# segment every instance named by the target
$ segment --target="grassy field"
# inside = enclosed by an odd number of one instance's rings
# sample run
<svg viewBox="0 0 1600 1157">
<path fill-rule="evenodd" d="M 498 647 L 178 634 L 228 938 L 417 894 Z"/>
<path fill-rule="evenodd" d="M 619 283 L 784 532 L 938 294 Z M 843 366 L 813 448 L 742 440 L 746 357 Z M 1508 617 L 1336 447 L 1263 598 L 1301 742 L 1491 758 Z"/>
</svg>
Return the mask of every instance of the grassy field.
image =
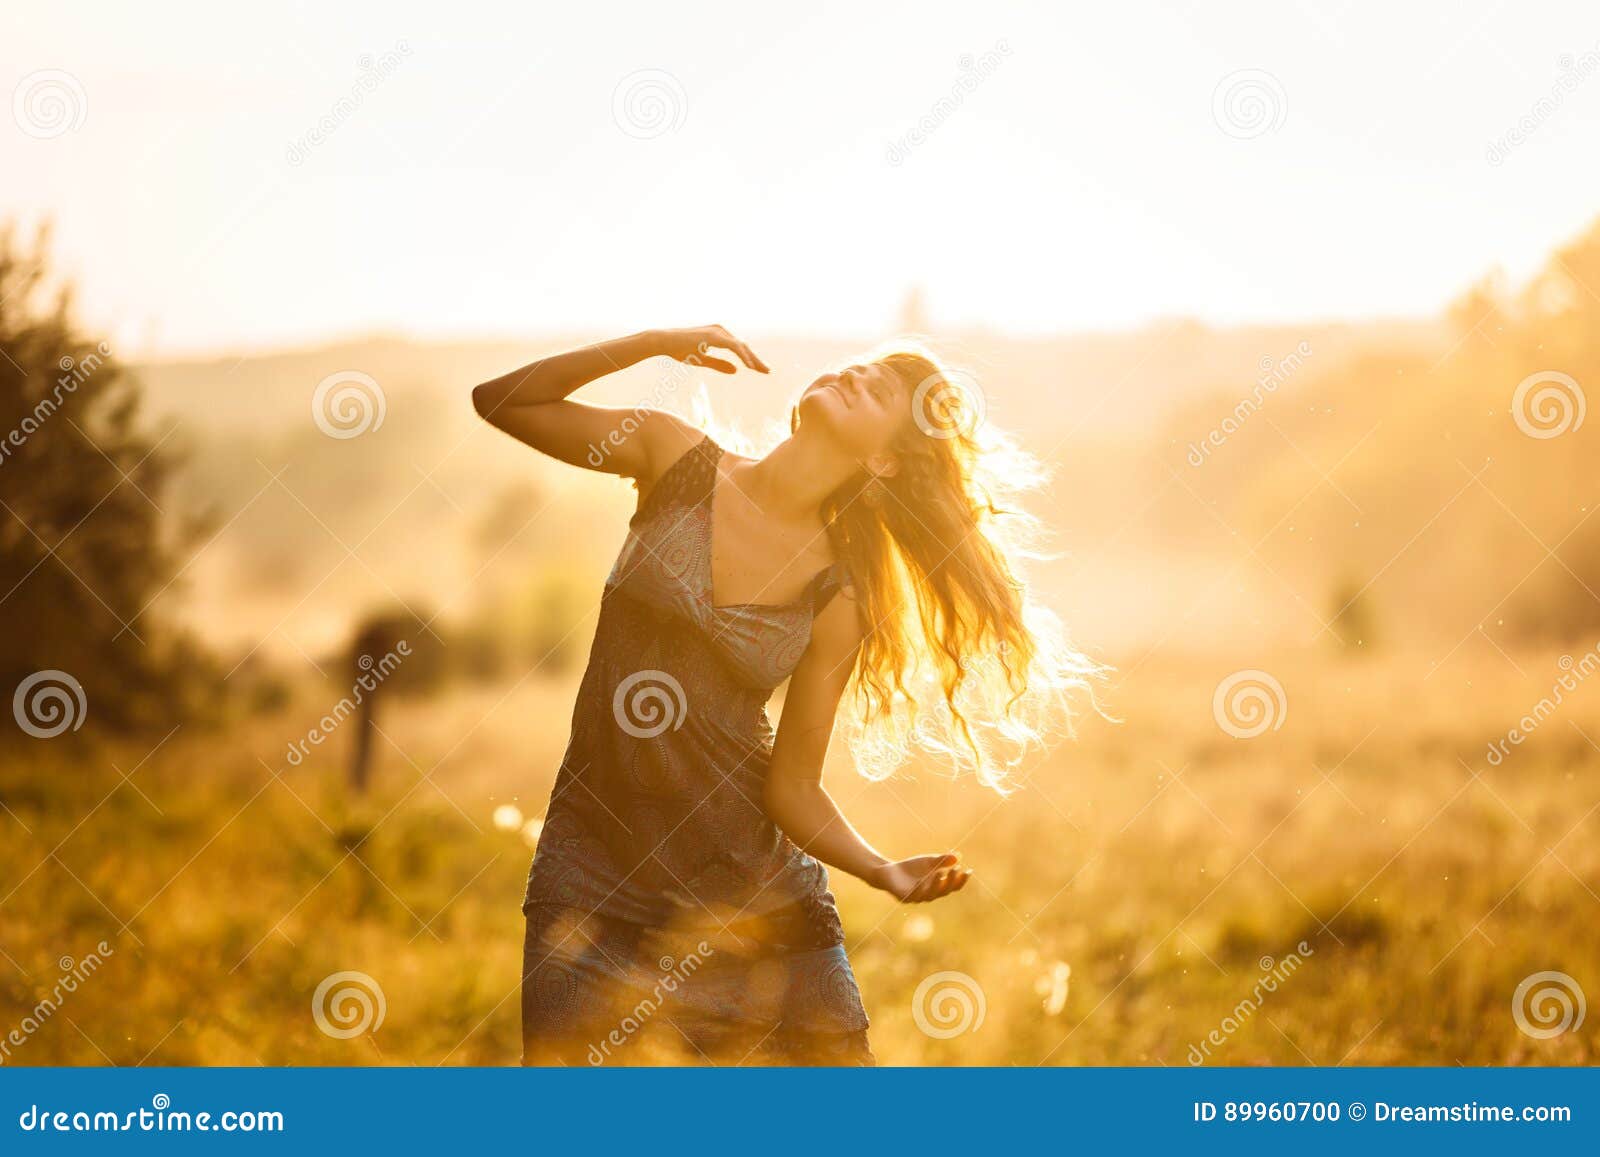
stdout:
<svg viewBox="0 0 1600 1157">
<path fill-rule="evenodd" d="M 1132 661 L 1111 702 L 1122 724 L 1088 723 L 1079 742 L 1054 751 L 1010 800 L 925 773 L 871 786 L 835 769 L 835 791 L 874 842 L 896 854 L 958 846 L 977 873 L 965 893 L 936 905 L 902 909 L 850 879 L 834 879 L 881 1062 L 896 1064 L 1579 1064 L 1600 1061 L 1600 1013 L 1548 1039 L 1519 1030 L 1512 997 L 1525 976 L 1559 970 L 1596 997 L 1600 989 L 1600 698 L 1584 686 L 1496 767 L 1485 753 L 1555 682 L 1557 653 L 1503 657 L 1488 649 L 1432 669 L 1429 660 L 1260 661 L 1285 688 L 1280 728 L 1246 740 L 1224 733 L 1213 716 L 1212 691 L 1234 667 Z M 39 999 L 104 940 L 110 953 L 3 1061 L 13 1064 L 511 1064 L 518 1058 L 519 896 L 530 853 L 504 807 L 538 818 L 565 734 L 572 684 L 535 677 L 513 687 L 392 704 L 373 797 L 352 804 L 338 787 L 346 734 L 298 767 L 285 766 L 285 748 L 340 692 L 303 688 L 296 706 L 225 735 L 177 732 L 154 750 L 106 750 L 69 759 L 59 741 L 38 741 L 0 774 L 0 1035 L 26 1020 Z M 383 991 L 384 1017 L 378 1029 L 343 1039 L 321 1031 L 311 1009 L 319 982 L 341 970 L 368 973 Z M 918 986 L 941 971 L 965 974 L 943 998 Z"/>
</svg>

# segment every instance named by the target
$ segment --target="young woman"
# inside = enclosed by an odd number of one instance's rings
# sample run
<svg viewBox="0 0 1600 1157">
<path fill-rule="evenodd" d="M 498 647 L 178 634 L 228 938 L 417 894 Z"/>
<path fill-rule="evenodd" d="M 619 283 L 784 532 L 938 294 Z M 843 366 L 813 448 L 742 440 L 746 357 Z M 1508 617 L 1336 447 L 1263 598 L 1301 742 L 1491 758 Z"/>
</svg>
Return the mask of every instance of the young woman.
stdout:
<svg viewBox="0 0 1600 1157">
<path fill-rule="evenodd" d="M 924 352 L 895 352 L 815 379 L 793 407 L 790 436 L 759 460 L 730 455 L 708 435 L 664 411 L 606 409 L 568 399 L 582 385 L 658 354 L 723 373 L 769 370 L 750 348 L 720 327 L 642 333 L 543 359 L 474 389 L 476 411 L 498 428 L 555 459 L 633 479 L 640 497 L 623 547 L 604 589 L 598 627 L 527 887 L 523 986 L 524 1064 L 677 1061 L 872 1064 L 863 1010 L 824 863 L 911 903 L 958 893 L 971 878 L 954 851 L 890 860 L 857 833 L 822 786 L 822 770 L 840 701 L 853 685 L 853 750 L 868 774 L 892 768 L 912 742 L 954 756 L 1000 787 L 1004 756 L 1035 739 L 1096 671 L 1027 600 L 1006 553 L 995 465 L 1007 449 L 974 430 L 972 399 Z M 765 712 L 773 691 L 790 680 L 776 733 Z"/>
</svg>

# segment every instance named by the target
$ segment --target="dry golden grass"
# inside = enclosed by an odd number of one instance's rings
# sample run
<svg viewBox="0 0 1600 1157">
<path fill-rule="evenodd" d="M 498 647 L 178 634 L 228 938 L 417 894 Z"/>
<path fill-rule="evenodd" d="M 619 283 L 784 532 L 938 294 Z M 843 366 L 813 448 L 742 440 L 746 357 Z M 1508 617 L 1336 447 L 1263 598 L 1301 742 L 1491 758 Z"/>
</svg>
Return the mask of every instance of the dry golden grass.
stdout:
<svg viewBox="0 0 1600 1157">
<path fill-rule="evenodd" d="M 1516 985 L 1534 971 L 1561 970 L 1600 996 L 1600 759 L 1595 688 L 1584 687 L 1498 768 L 1483 753 L 1553 683 L 1555 654 L 1517 656 L 1521 672 L 1492 651 L 1433 670 L 1425 660 L 1266 661 L 1288 694 L 1283 729 L 1244 741 L 1222 733 L 1211 716 L 1212 689 L 1233 666 L 1133 663 L 1113 701 L 1123 724 L 1087 723 L 1080 743 L 1056 750 L 1009 801 L 928 774 L 869 786 L 837 767 L 831 781 L 864 832 L 897 854 L 957 845 L 977 872 L 965 893 L 936 905 L 902 909 L 851 880 L 834 879 L 881 1062 L 896 1064 L 1181 1064 L 1256 986 L 1263 956 L 1279 961 L 1306 941 L 1305 962 L 1210 1053 L 1208 1064 L 1595 1063 L 1600 1016 L 1547 1041 L 1520 1032 L 1511 1012 Z M 59 957 L 82 958 L 105 938 L 114 954 L 5 1060 L 11 1064 L 509 1064 L 518 1058 L 519 897 L 530 851 L 521 834 L 494 826 L 493 809 L 509 802 L 538 817 L 566 731 L 571 685 L 530 680 L 514 688 L 391 704 L 376 793 L 362 804 L 344 800 L 337 781 L 346 735 L 299 768 L 283 769 L 284 746 L 338 694 L 318 687 L 296 709 L 223 735 L 176 734 L 145 761 L 143 751 L 109 751 L 68 762 L 59 743 L 39 741 L 0 777 L 0 881 L 0 1034 L 17 1024 L 58 977 Z M 367 972 L 381 984 L 388 1010 L 379 1031 L 348 1040 L 325 1036 L 310 1013 L 317 983 L 340 969 Z M 911 1006 L 920 981 L 938 971 L 965 972 L 984 994 L 982 1026 L 945 1040 L 921 1032 Z"/>
</svg>

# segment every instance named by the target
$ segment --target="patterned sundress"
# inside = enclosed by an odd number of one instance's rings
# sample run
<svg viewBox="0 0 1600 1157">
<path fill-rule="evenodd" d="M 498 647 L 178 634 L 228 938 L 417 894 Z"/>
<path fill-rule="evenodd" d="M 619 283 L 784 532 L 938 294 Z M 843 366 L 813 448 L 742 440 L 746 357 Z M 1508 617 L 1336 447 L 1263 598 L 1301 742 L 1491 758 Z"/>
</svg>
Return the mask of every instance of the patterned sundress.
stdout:
<svg viewBox="0 0 1600 1157">
<path fill-rule="evenodd" d="M 799 599 L 783 604 L 712 605 L 712 496 L 724 450 L 708 434 L 664 472 L 642 501 L 604 591 L 597 629 L 524 897 L 527 920 L 522 994 L 524 1063 L 873 1063 L 866 1039 L 867 1018 L 843 945 L 843 932 L 825 868 L 781 833 L 760 804 L 775 733 L 765 707 L 775 688 L 793 672 L 809 642 L 813 619 L 841 587 L 845 571 L 838 564 L 817 574 Z"/>
</svg>

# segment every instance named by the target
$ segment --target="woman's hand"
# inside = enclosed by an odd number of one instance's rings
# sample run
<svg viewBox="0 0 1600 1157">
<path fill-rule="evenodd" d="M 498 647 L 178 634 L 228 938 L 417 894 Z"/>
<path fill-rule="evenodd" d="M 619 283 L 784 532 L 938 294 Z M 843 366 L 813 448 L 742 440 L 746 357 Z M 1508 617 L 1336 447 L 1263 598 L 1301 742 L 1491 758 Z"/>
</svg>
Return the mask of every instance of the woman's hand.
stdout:
<svg viewBox="0 0 1600 1157">
<path fill-rule="evenodd" d="M 761 373 L 770 373 L 769 369 L 749 347 L 719 325 L 693 328 L 651 331 L 651 337 L 657 352 L 691 365 L 702 365 L 725 374 L 733 374 L 737 367 L 732 361 L 711 355 L 708 351 L 712 348 L 724 349 L 732 353 L 749 368 Z"/>
<path fill-rule="evenodd" d="M 954 853 L 922 855 L 883 865 L 867 882 L 890 893 L 903 903 L 914 903 L 930 901 L 959 891 L 970 878 L 971 872 L 959 867 L 959 856 Z"/>
</svg>

